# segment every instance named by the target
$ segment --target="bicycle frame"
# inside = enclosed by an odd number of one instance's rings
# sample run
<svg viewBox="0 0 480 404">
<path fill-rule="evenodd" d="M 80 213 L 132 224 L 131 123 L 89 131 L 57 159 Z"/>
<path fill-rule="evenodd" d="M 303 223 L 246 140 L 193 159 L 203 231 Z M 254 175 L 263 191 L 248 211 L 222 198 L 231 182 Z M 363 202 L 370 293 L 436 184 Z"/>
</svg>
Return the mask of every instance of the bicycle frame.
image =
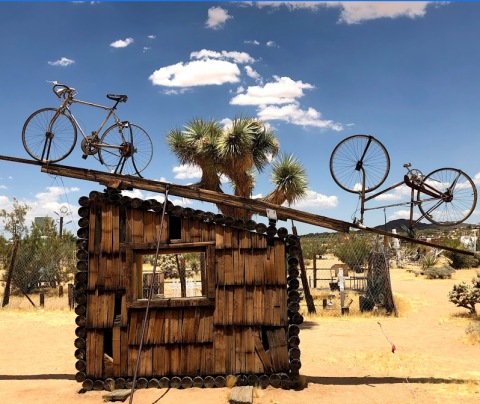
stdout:
<svg viewBox="0 0 480 404">
<path fill-rule="evenodd" d="M 75 99 L 71 96 L 67 96 L 58 109 L 56 113 L 52 118 L 50 122 L 48 128 L 50 132 L 53 124 L 61 112 L 67 110 L 69 114 L 85 140 L 87 140 L 87 137 L 76 119 L 69 106 L 73 103 L 76 103 L 94 107 L 109 111 L 106 117 L 98 129 L 95 133 L 95 139 L 98 139 L 98 135 L 101 131 L 108 120 L 112 115 L 117 125 L 122 123 L 114 112 L 118 103 L 118 100 L 113 107 L 109 107 L 80 100 Z M 121 146 L 110 145 L 101 143 L 95 143 L 95 147 L 99 148 L 101 147 L 117 149 L 121 149 Z"/>
<path fill-rule="evenodd" d="M 440 192 L 428 184 L 424 182 L 419 185 L 414 184 L 410 179 L 408 175 L 404 175 L 404 180 L 386 189 L 376 193 L 365 199 L 365 170 L 360 165 L 363 175 L 362 191 L 360 192 L 361 206 L 361 217 L 360 222 L 363 224 L 364 212 L 370 210 L 383 209 L 390 207 L 410 205 L 409 227 L 411 229 L 423 219 L 428 216 L 442 203 L 450 198 L 448 194 Z M 411 188 L 411 194 L 410 201 L 401 203 L 369 208 L 365 208 L 365 203 L 377 197 L 402 185 L 405 185 Z M 438 203 L 434 205 L 426 212 L 424 214 L 414 221 L 413 216 L 413 207 L 419 205 L 423 202 L 433 201 L 438 199 Z M 414 196 L 415 190 L 419 191 L 431 197 L 431 198 L 415 201 Z M 449 189 L 454 188 L 460 175 L 459 174 Z"/>
</svg>

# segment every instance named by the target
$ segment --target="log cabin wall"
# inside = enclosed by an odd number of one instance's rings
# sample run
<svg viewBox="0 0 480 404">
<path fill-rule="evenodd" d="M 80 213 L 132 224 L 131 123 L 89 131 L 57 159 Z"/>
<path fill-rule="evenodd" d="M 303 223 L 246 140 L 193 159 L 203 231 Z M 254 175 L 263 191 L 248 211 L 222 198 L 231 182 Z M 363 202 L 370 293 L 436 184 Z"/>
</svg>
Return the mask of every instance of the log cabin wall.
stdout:
<svg viewBox="0 0 480 404">
<path fill-rule="evenodd" d="M 299 239 L 287 234 L 286 229 L 248 222 L 176 206 L 168 203 L 160 240 L 160 253 L 205 252 L 205 269 L 202 273 L 201 297 L 166 298 L 152 299 L 138 370 L 139 383 L 149 387 L 191 385 L 222 386 L 227 374 L 237 375 L 240 383 L 280 385 L 298 381 L 300 364 L 298 325 L 304 320 L 299 313 L 298 272 Z M 89 196 L 80 198 L 78 242 L 78 272 L 75 277 L 77 325 L 75 342 L 78 373 L 76 377 L 86 390 L 124 386 L 134 376 L 147 300 L 140 295 L 139 261 L 143 254 L 154 254 L 157 246 L 163 205 L 153 200 L 144 201 L 123 196 L 117 191 L 107 189 L 105 193 L 92 191 Z"/>
</svg>

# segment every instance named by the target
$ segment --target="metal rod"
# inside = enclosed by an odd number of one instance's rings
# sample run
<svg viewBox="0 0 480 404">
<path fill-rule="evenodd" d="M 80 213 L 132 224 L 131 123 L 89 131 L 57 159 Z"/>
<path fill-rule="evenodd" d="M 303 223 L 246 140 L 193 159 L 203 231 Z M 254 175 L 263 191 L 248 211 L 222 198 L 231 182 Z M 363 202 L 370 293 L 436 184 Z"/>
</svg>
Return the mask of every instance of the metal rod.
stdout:
<svg viewBox="0 0 480 404">
<path fill-rule="evenodd" d="M 152 273 L 152 277 L 151 282 L 149 286 L 148 292 L 147 305 L 144 320 L 142 326 L 142 330 L 138 353 L 132 384 L 131 393 L 129 401 L 129 404 L 131 404 L 133 400 L 134 393 L 137 376 L 143 344 L 145 331 L 149 313 L 150 305 L 152 297 L 155 277 L 160 245 L 161 243 L 161 238 L 163 230 L 163 226 L 168 198 L 169 189 L 167 185 L 165 192 L 165 198 L 163 206 L 161 221 L 158 236 L 155 258 Z"/>
</svg>

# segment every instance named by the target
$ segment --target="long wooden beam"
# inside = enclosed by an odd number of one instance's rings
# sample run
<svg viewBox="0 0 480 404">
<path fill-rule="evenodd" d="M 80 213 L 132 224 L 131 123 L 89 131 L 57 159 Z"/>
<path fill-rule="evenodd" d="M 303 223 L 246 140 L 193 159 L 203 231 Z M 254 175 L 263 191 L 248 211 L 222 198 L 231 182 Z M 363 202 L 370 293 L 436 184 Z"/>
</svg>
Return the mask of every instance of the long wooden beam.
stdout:
<svg viewBox="0 0 480 404">
<path fill-rule="evenodd" d="M 309 213 L 290 208 L 253 199 L 245 198 L 192 187 L 144 179 L 138 177 L 121 175 L 74 167 L 52 164 L 46 164 L 41 162 L 19 158 L 0 155 L 0 160 L 40 166 L 42 172 L 73 178 L 96 182 L 105 186 L 111 186 L 123 188 L 135 188 L 158 193 L 164 193 L 168 186 L 169 193 L 176 196 L 235 207 L 244 209 L 266 217 L 266 209 L 276 210 L 278 218 L 295 220 L 305 223 L 341 232 L 348 232 L 350 228 L 354 228 L 365 231 L 395 238 L 413 243 L 446 250 L 467 255 L 474 256 L 473 252 L 448 247 L 391 233 L 381 230 Z"/>
</svg>

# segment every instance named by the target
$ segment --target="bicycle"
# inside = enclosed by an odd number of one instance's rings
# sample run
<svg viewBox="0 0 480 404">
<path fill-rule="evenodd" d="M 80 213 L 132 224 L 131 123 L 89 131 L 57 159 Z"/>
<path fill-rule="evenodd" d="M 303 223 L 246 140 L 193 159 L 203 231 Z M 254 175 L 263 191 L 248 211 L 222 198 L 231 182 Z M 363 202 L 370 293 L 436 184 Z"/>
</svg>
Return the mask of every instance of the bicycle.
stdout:
<svg viewBox="0 0 480 404">
<path fill-rule="evenodd" d="M 410 205 L 410 230 L 424 218 L 435 224 L 445 226 L 455 225 L 463 222 L 473 213 L 477 199 L 477 190 L 471 178 L 462 171 L 454 168 L 442 168 L 434 171 L 424 177 L 420 170 L 411 168 L 411 164 L 403 164 L 407 171 L 404 180 L 386 189 L 366 198 L 365 194 L 377 189 L 386 180 L 390 167 L 390 159 L 387 151 L 383 144 L 373 137 L 365 135 L 355 135 L 345 139 L 336 146 L 330 158 L 330 171 L 333 179 L 342 189 L 352 193 L 358 193 L 361 201 L 361 216 L 359 220 L 355 218 L 354 222 L 363 225 L 364 211 L 406 205 Z M 402 185 L 408 186 L 411 190 L 411 201 L 401 203 L 369 208 L 365 208 L 365 203 L 377 197 Z M 417 205 L 422 215 L 414 221 L 413 214 L 413 207 Z"/>
<path fill-rule="evenodd" d="M 115 102 L 113 108 L 76 99 L 77 91 L 73 88 L 55 81 L 46 81 L 53 84 L 52 90 L 59 99 L 64 98 L 59 108 L 44 108 L 33 113 L 25 122 L 22 132 L 22 142 L 28 154 L 33 158 L 44 163 L 54 163 L 65 159 L 74 149 L 77 139 L 77 127 L 83 137 L 81 144 L 84 160 L 89 156 L 94 156 L 113 173 L 130 175 L 135 174 L 141 177 L 140 173 L 146 168 L 152 159 L 153 149 L 151 139 L 144 129 L 127 121 L 121 121 L 114 112 L 118 104 L 128 101 L 127 95 L 107 94 L 107 98 Z M 69 107 L 74 103 L 81 104 L 109 111 L 98 129 L 89 136 L 85 134 Z M 111 126 L 99 137 L 100 133 L 111 116 L 116 122 Z"/>
</svg>

